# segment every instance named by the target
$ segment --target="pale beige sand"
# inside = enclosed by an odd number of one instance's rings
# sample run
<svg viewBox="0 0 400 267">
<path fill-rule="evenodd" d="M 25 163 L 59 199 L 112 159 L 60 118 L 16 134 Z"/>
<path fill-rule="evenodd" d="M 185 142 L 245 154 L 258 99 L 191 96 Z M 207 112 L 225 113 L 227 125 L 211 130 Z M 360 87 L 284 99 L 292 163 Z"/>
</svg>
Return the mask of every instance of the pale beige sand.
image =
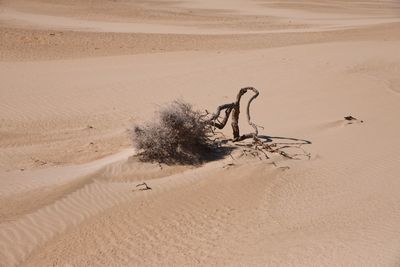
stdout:
<svg viewBox="0 0 400 267">
<path fill-rule="evenodd" d="M 398 119 L 400 112 L 400 4 L 396 1 L 253 1 L 247 0 L 193 1 L 108 1 L 2 0 L 0 7 L 0 266 L 179 266 L 218 265 L 241 266 L 400 266 L 400 126 Z M 296 161 L 275 157 L 276 167 L 269 161 L 234 157 L 207 163 L 200 167 L 186 166 L 161 166 L 139 162 L 131 157 L 135 152 L 131 147 L 128 129 L 135 123 L 149 118 L 156 107 L 176 98 L 182 98 L 202 109 L 213 110 L 217 105 L 232 101 L 238 89 L 249 84 L 261 91 L 252 109 L 254 121 L 266 128 L 262 132 L 271 136 L 311 140 L 312 144 L 305 147 L 312 158 Z M 365 122 L 349 124 L 342 118 L 351 114 Z M 135 186 L 145 180 L 153 190 L 141 191 Z"/>
</svg>

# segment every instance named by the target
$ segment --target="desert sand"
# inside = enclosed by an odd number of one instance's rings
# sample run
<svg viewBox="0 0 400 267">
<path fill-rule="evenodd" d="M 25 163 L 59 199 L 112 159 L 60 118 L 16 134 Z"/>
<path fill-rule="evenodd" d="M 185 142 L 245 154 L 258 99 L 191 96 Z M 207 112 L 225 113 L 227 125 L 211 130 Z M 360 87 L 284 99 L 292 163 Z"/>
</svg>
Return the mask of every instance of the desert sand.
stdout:
<svg viewBox="0 0 400 267">
<path fill-rule="evenodd" d="M 0 0 L 0 266 L 400 266 L 400 3 L 396 1 L 366 1 L 314 0 L 304 1 L 204 0 L 162 1 Z M 255 86 L 261 93 L 252 105 L 252 118 L 275 143 L 306 139 L 312 143 L 301 147 L 311 155 L 294 161 L 274 154 L 269 161 L 235 155 L 195 166 L 171 166 L 140 162 L 134 156 L 130 132 L 134 124 L 150 119 L 159 106 L 176 99 L 184 99 L 199 109 L 213 111 L 218 105 L 233 101 L 239 89 L 245 86 Z M 136 185 L 145 181 L 153 190 L 142 190 Z M 241 131 L 249 131 L 246 120 L 241 118 Z M 346 121 L 348 114 L 360 120 Z M 229 137 L 231 133 L 228 126 L 223 132 Z"/>
</svg>

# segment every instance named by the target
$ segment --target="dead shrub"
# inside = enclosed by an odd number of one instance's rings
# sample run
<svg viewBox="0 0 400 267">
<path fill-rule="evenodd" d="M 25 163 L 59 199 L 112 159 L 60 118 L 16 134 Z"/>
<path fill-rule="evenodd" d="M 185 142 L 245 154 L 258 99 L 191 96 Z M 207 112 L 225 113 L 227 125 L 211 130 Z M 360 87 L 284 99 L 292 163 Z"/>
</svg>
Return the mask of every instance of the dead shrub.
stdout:
<svg viewBox="0 0 400 267">
<path fill-rule="evenodd" d="M 212 134 L 211 126 L 203 117 L 202 113 L 193 109 L 192 105 L 181 100 L 177 100 L 160 109 L 158 113 L 158 117 L 153 121 L 148 122 L 142 125 L 135 126 L 133 132 L 133 141 L 135 148 L 140 151 L 139 156 L 142 160 L 171 164 L 196 164 L 202 162 L 206 155 L 212 147 L 212 142 L 209 138 Z"/>
<path fill-rule="evenodd" d="M 134 127 L 133 134 L 134 145 L 139 151 L 139 157 L 143 160 L 169 164 L 173 163 L 196 164 L 206 160 L 214 160 L 221 159 L 229 155 L 234 159 L 230 152 L 237 148 L 241 149 L 243 155 L 249 154 L 261 160 L 264 158 L 270 160 L 269 154 L 278 154 L 285 158 L 298 160 L 303 157 L 310 159 L 310 154 L 301 147 L 312 142 L 295 138 L 273 137 L 259 134 L 259 126 L 251 120 L 250 107 L 252 103 L 259 95 L 259 91 L 253 87 L 242 87 L 236 97 L 236 101 L 218 106 L 215 113 L 202 113 L 193 109 L 191 105 L 183 101 L 175 101 L 160 110 L 158 119 L 145 124 Z M 243 95 L 249 92 L 254 93 L 247 102 L 246 109 L 247 122 L 253 129 L 251 133 L 240 134 L 239 126 L 240 104 Z M 222 133 L 216 133 L 214 129 L 223 129 L 226 125 L 230 117 L 233 139 L 226 139 Z M 284 139 L 288 141 L 272 143 L 272 139 Z M 287 149 L 297 149 L 300 153 L 289 153 Z M 277 165 L 273 160 L 272 164 Z"/>
</svg>

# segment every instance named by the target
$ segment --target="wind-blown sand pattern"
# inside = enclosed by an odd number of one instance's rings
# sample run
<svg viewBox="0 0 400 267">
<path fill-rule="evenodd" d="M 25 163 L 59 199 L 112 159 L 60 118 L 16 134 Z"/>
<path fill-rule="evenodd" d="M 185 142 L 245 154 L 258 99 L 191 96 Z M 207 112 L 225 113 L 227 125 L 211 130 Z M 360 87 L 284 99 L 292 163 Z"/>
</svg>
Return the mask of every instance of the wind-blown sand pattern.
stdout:
<svg viewBox="0 0 400 267">
<path fill-rule="evenodd" d="M 400 3 L 396 1 L 298 1 L 206 0 L 162 1 L 2 0 L 0 7 L 0 266 L 332 266 L 400 266 L 400 123 Z M 274 142 L 293 142 L 294 138 L 313 142 L 304 147 L 311 155 L 310 159 L 290 160 L 275 156 L 271 161 L 233 155 L 201 166 L 168 166 L 139 162 L 134 156 L 129 131 L 133 124 L 150 118 L 158 106 L 181 97 L 201 109 L 214 110 L 216 106 L 233 100 L 239 88 L 254 85 L 261 93 L 252 106 L 252 118 Z M 143 191 L 136 185 L 145 181 L 152 189 Z M 350 122 L 343 118 L 349 114 L 363 121 Z M 241 131 L 249 131 L 242 117 Z M 223 132 L 230 137 L 230 129 Z"/>
</svg>

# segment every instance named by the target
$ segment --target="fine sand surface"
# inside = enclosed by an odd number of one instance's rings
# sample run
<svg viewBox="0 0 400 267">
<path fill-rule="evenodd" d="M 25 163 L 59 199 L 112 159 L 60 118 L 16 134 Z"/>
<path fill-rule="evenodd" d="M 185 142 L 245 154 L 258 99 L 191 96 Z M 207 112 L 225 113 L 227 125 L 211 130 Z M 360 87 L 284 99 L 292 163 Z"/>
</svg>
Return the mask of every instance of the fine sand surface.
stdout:
<svg viewBox="0 0 400 267">
<path fill-rule="evenodd" d="M 400 266 L 400 3 L 396 1 L 361 1 L 319 0 L 297 1 L 231 0 L 136 1 L 32 0 L 0 0 L 0 266 L 333 266 Z M 252 118 L 275 143 L 311 141 L 302 147 L 311 156 L 292 160 L 274 154 L 270 160 L 261 160 L 233 151 L 232 156 L 206 163 L 201 166 L 170 166 L 138 162 L 128 133 L 134 124 L 150 118 L 159 106 L 178 98 L 191 102 L 198 108 L 212 111 L 219 105 L 233 101 L 239 89 L 245 86 L 255 86 L 261 93 L 252 105 Z M 153 190 L 141 190 L 137 185 L 145 181 Z M 349 114 L 359 119 L 350 123 L 343 118 Z M 242 132 L 250 131 L 242 117 Z M 223 133 L 232 136 L 228 126 Z"/>
</svg>

